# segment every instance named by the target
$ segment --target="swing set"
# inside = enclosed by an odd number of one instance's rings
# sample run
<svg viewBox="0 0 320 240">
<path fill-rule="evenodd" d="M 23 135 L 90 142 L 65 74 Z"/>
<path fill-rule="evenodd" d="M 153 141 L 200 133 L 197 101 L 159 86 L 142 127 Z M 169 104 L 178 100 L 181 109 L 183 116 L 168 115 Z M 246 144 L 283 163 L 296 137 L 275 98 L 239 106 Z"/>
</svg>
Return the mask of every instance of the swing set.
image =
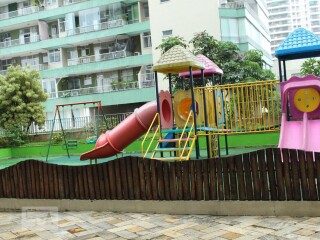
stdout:
<svg viewBox="0 0 320 240">
<path fill-rule="evenodd" d="M 63 139 L 63 147 L 64 145 L 67 152 L 68 158 L 70 158 L 70 156 L 69 149 L 73 148 L 77 146 L 77 141 L 75 140 L 68 140 L 67 142 L 65 131 L 63 127 L 60 111 L 60 108 L 64 109 L 64 107 L 66 107 L 70 106 L 71 108 L 72 119 L 74 119 L 74 115 L 72 109 L 73 106 L 78 105 L 84 105 L 86 108 L 86 105 L 90 104 L 97 105 L 98 109 L 98 120 L 101 112 L 103 120 L 107 128 L 107 123 L 105 117 L 101 103 L 101 101 L 89 101 L 87 102 L 78 102 L 66 104 L 57 104 L 56 107 L 53 121 L 52 128 L 50 133 L 50 137 L 46 159 L 47 162 L 49 154 L 51 145 L 52 145 L 52 141 L 54 129 L 56 117 L 58 116 L 59 121 Z M 95 130 L 96 130 L 95 136 L 88 136 L 89 132 L 87 128 L 86 131 L 86 136 L 87 134 L 86 142 L 89 143 L 94 143 L 97 139 L 99 133 L 98 128 L 99 130 L 99 124 L 96 124 Z M 94 113 L 94 121 L 96 115 Z"/>
</svg>

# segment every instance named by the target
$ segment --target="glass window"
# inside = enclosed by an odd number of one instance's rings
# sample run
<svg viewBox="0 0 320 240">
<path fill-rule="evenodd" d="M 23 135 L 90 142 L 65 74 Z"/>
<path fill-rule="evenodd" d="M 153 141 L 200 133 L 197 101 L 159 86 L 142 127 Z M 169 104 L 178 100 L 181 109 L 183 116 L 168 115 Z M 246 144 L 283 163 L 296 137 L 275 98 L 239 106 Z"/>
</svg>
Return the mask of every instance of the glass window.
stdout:
<svg viewBox="0 0 320 240">
<path fill-rule="evenodd" d="M 84 81 L 84 85 L 92 85 L 92 77 L 90 76 L 85 76 Z"/>
<path fill-rule="evenodd" d="M 163 37 L 173 36 L 172 35 L 172 30 L 166 30 L 161 33 L 163 33 Z"/>
<path fill-rule="evenodd" d="M 50 63 L 55 62 L 60 62 L 60 49 L 53 49 L 55 50 L 50 50 L 49 53 L 49 59 Z"/>
<path fill-rule="evenodd" d="M 143 6 L 144 11 L 144 15 L 147 19 L 149 16 L 149 10 L 148 3 L 144 3 Z"/>
<path fill-rule="evenodd" d="M 152 47 L 151 37 L 151 33 L 149 32 L 145 32 L 144 34 L 143 32 L 144 46 L 146 48 Z"/>
</svg>

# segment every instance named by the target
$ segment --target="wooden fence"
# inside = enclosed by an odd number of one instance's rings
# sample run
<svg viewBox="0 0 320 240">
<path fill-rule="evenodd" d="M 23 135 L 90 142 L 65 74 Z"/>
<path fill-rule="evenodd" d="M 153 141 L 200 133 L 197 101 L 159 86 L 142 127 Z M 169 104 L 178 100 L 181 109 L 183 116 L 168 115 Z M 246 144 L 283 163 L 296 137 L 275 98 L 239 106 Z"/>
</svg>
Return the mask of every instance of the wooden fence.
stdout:
<svg viewBox="0 0 320 240">
<path fill-rule="evenodd" d="M 280 149 L 267 149 L 231 157 L 213 159 L 195 160 L 180 162 L 165 162 L 135 157 L 127 157 L 101 164 L 82 166 L 67 166 L 51 164 L 33 160 L 25 161 L 0 171 L 0 198 L 60 199 L 85 199 L 160 200 L 287 200 L 319 200 L 320 189 L 316 186 L 320 186 L 320 154 L 316 153 L 314 159 L 312 153 L 300 151 L 284 149 L 281 156 Z"/>
</svg>

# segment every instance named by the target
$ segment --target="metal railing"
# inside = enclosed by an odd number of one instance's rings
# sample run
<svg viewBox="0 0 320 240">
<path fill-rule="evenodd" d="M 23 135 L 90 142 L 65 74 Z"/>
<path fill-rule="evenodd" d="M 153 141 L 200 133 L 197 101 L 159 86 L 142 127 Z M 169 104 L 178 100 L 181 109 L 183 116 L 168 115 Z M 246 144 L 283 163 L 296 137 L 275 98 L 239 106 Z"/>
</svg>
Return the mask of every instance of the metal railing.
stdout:
<svg viewBox="0 0 320 240">
<path fill-rule="evenodd" d="M 63 5 L 68 5 L 81 2 L 86 1 L 87 0 L 64 0 L 63 3 Z"/>
<path fill-rule="evenodd" d="M 116 126 L 132 113 L 130 112 L 126 112 L 128 113 L 108 114 L 105 115 L 105 121 L 103 120 L 102 116 L 90 117 L 61 118 L 61 120 L 64 130 L 76 131 L 93 132 L 97 130 L 99 131 L 99 134 L 106 131 L 108 129 L 112 129 Z M 54 124 L 54 132 L 61 131 L 61 127 L 60 124 L 59 119 L 55 119 L 55 123 L 53 120 L 46 120 L 42 128 L 40 130 L 39 126 L 34 123 L 32 123 L 29 129 L 29 134 L 33 135 L 40 134 L 45 134 L 49 133 L 52 129 L 52 125 Z M 0 132 L 0 135 L 4 135 L 1 132 Z"/>
<path fill-rule="evenodd" d="M 69 66 L 83 64 L 94 62 L 105 61 L 107 61 L 125 57 L 132 56 L 132 53 L 128 51 L 124 50 L 120 51 L 118 51 L 107 53 L 94 55 L 81 57 L 79 58 L 68 59 L 67 63 L 68 65 Z"/>
<path fill-rule="evenodd" d="M 22 8 L 15 11 L 8 12 L 0 14 L 0 20 L 3 20 L 17 17 L 27 15 L 34 13 L 39 12 L 39 7 L 37 6 L 30 6 L 32 7 Z"/>
<path fill-rule="evenodd" d="M 127 22 L 123 19 L 115 19 L 117 20 L 113 20 L 105 22 L 95 24 L 87 26 L 79 27 L 72 29 L 65 29 L 65 25 L 63 21 L 61 24 L 61 28 L 60 28 L 62 33 L 65 32 L 67 36 L 76 35 L 84 33 L 96 31 L 103 30 L 111 28 L 121 27 L 127 24 Z"/>
<path fill-rule="evenodd" d="M 32 35 L 32 37 L 27 37 L 19 39 L 10 40 L 2 42 L 0 42 L 0 48 L 4 48 L 16 46 L 21 45 L 37 42 L 41 41 L 40 40 L 40 36 L 38 35 Z"/>
<path fill-rule="evenodd" d="M 37 65 L 30 65 L 23 67 L 22 68 L 23 70 L 27 68 L 29 66 L 30 70 L 33 69 L 37 71 L 47 70 L 48 68 L 48 64 L 39 64 Z M 6 75 L 8 71 L 9 70 L 1 70 L 0 73 L 2 75 Z"/>
<path fill-rule="evenodd" d="M 219 134 L 227 134 L 259 132 L 272 132 L 279 131 L 280 128 L 281 108 L 279 85 L 278 81 L 273 80 L 271 81 L 263 81 L 247 83 L 231 84 L 208 87 L 195 88 L 195 94 L 201 94 L 205 91 L 207 101 L 215 101 L 213 102 L 207 102 L 207 106 L 211 106 L 216 109 L 217 117 L 213 114 L 208 114 L 208 122 L 213 131 Z M 203 104 L 202 100 L 197 104 Z"/>
</svg>

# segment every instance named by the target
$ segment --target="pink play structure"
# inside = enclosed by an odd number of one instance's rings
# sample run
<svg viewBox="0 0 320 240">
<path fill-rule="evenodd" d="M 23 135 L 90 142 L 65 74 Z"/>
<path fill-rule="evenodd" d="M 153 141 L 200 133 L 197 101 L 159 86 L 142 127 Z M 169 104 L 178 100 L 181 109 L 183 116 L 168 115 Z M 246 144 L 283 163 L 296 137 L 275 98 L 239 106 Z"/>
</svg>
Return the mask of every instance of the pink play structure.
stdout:
<svg viewBox="0 0 320 240">
<path fill-rule="evenodd" d="M 288 81 L 280 83 L 282 104 L 282 115 L 280 136 L 279 143 L 279 148 L 284 148 L 304 150 L 307 151 L 320 152 L 320 108 L 319 104 L 320 78 L 311 75 L 302 78 L 296 77 L 291 77 Z"/>
</svg>

